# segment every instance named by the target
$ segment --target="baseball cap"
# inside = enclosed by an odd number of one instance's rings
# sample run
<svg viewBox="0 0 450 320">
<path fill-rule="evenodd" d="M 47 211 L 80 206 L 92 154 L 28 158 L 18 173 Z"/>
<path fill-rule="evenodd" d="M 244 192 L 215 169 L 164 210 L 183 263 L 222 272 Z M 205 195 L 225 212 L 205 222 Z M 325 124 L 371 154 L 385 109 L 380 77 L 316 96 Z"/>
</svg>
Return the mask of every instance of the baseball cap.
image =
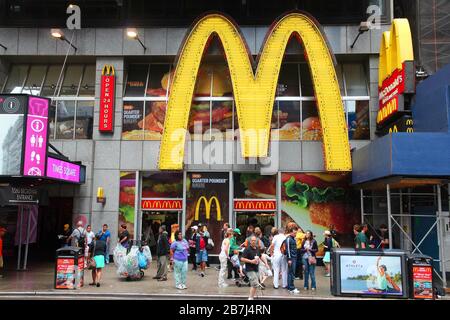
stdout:
<svg viewBox="0 0 450 320">
<path fill-rule="evenodd" d="M 198 230 L 198 226 L 192 226 L 191 229 Z"/>
<path fill-rule="evenodd" d="M 327 229 L 324 233 L 324 235 L 329 236 L 331 235 L 331 232 L 328 230 Z"/>
<path fill-rule="evenodd" d="M 241 233 L 240 229 L 236 228 L 233 230 L 233 231 L 238 234 L 241 235 Z"/>
</svg>

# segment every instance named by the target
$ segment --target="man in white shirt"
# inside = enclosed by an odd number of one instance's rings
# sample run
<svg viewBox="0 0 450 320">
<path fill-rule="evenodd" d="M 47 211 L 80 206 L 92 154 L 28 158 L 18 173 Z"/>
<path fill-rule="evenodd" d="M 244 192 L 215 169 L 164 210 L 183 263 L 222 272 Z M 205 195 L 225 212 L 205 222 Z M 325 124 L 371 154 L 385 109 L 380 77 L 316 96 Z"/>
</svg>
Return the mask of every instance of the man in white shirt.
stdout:
<svg viewBox="0 0 450 320">
<path fill-rule="evenodd" d="M 287 260 L 285 255 L 281 251 L 281 247 L 286 237 L 283 229 L 279 229 L 274 232 L 274 236 L 269 250 L 272 252 L 273 282 L 274 289 L 279 289 L 279 275 L 281 270 L 282 278 L 282 287 L 286 288 L 288 284 L 287 264 Z"/>
<path fill-rule="evenodd" d="M 95 237 L 95 233 L 92 230 L 90 225 L 89 224 L 86 228 L 86 235 L 87 245 L 89 246 L 92 242 Z"/>
</svg>

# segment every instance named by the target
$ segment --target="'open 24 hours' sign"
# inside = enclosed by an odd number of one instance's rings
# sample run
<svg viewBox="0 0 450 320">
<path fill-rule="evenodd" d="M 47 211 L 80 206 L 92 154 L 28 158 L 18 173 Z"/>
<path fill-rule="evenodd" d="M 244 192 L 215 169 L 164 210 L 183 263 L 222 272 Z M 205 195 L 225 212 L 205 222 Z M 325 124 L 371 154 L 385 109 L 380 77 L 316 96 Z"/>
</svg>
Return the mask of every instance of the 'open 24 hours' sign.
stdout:
<svg viewBox="0 0 450 320">
<path fill-rule="evenodd" d="M 106 133 L 112 133 L 114 126 L 113 122 L 114 116 L 115 85 L 115 78 L 114 67 L 110 65 L 105 65 L 102 70 L 101 81 L 100 106 L 99 131 Z"/>
</svg>

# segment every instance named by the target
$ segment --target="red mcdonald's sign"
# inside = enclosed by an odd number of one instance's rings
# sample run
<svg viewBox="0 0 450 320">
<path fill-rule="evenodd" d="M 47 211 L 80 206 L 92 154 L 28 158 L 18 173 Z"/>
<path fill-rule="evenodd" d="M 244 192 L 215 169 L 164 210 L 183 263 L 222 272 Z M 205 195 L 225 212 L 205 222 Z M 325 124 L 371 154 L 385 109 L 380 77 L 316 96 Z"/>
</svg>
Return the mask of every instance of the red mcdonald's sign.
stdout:
<svg viewBox="0 0 450 320">
<path fill-rule="evenodd" d="M 115 87 L 115 74 L 114 67 L 109 65 L 105 65 L 102 70 L 101 81 L 100 103 L 100 107 L 99 132 L 105 132 L 112 133 L 114 128 L 113 124 L 114 114 Z"/>
<path fill-rule="evenodd" d="M 237 211 L 276 211 L 277 209 L 277 204 L 275 199 L 234 199 L 234 210 Z"/>
<path fill-rule="evenodd" d="M 150 210 L 171 211 L 175 211 L 182 210 L 183 206 L 183 200 L 181 199 L 158 198 L 153 198 L 151 199 L 142 199 L 141 202 L 141 209 L 144 210 Z"/>
</svg>

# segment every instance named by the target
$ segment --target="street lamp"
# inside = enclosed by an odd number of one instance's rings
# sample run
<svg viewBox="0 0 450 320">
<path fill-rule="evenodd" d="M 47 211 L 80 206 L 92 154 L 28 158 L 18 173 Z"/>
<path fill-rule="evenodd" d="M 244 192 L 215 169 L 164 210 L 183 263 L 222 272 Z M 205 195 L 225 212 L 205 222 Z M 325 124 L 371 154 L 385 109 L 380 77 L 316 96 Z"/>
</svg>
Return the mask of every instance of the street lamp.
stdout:
<svg viewBox="0 0 450 320">
<path fill-rule="evenodd" d="M 136 29 L 134 28 L 128 28 L 127 31 L 127 35 L 129 38 L 138 40 L 141 45 L 144 49 L 144 53 L 145 52 L 147 48 L 146 47 L 142 42 L 139 37 Z"/>
<path fill-rule="evenodd" d="M 52 37 L 53 37 L 57 39 L 62 40 L 68 43 L 77 51 L 77 47 L 75 46 L 69 41 L 65 37 L 63 32 L 59 29 L 51 29 L 51 33 Z"/>
<path fill-rule="evenodd" d="M 350 47 L 353 49 L 355 44 L 360 36 L 364 33 L 370 30 L 368 21 L 364 21 L 360 23 L 359 31 L 357 36 L 356 37 L 354 41 Z"/>
</svg>

